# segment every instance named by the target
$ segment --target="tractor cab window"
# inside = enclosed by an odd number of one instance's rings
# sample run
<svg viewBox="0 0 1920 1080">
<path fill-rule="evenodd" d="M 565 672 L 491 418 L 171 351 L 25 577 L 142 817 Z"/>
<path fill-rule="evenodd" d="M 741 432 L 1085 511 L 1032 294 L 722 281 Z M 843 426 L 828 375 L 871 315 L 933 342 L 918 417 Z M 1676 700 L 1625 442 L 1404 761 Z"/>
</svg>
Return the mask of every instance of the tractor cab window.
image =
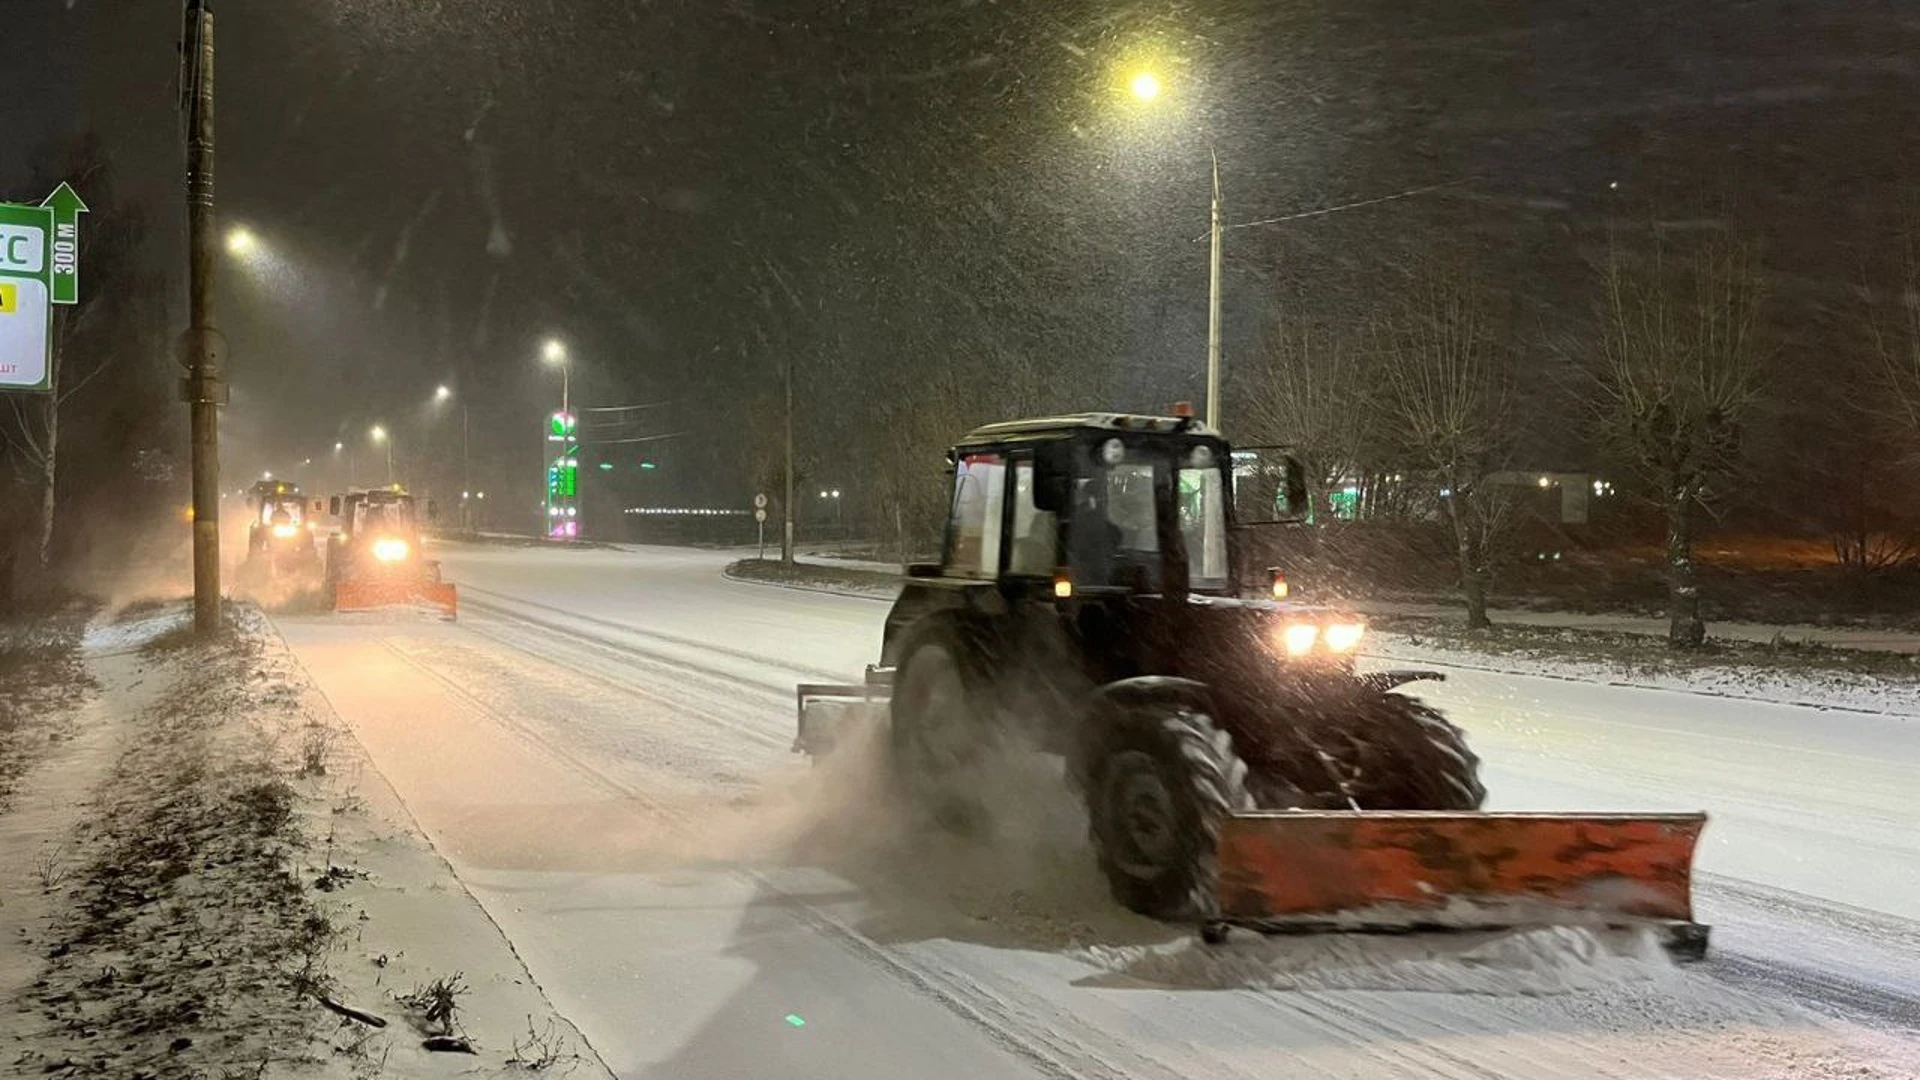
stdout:
<svg viewBox="0 0 1920 1080">
<path fill-rule="evenodd" d="M 1058 566 L 1057 517 L 1053 512 L 1038 510 L 1035 500 L 1035 469 L 1032 460 L 1021 460 L 1014 465 L 1014 500 L 1008 566 L 1008 574 L 1023 576 L 1051 576 Z"/>
<path fill-rule="evenodd" d="M 1159 588 L 1161 575 L 1159 534 L 1155 498 L 1155 463 L 1147 458 L 1110 463 L 1089 477 L 1076 480 L 1071 536 L 1075 580 L 1086 586 L 1119 586 L 1145 591 Z"/>
<path fill-rule="evenodd" d="M 287 524 L 298 525 L 302 522 L 304 506 L 297 499 L 289 501 L 266 501 L 262 503 L 260 520 L 261 524 L 271 525 L 276 524 Z"/>
<path fill-rule="evenodd" d="M 355 531 L 407 532 L 412 528 L 411 506 L 400 502 L 378 503 L 364 502 L 359 505 L 356 516 Z"/>
<path fill-rule="evenodd" d="M 1229 585 L 1225 506 L 1227 494 L 1221 469 L 1212 461 L 1212 452 L 1203 446 L 1196 448 L 1179 471 L 1177 484 L 1178 520 L 1187 556 L 1190 588 L 1202 590 L 1222 589 Z"/>
<path fill-rule="evenodd" d="M 1006 479 L 1006 462 L 999 454 L 973 454 L 962 457 L 957 464 L 945 563 L 947 573 L 954 576 L 993 578 L 998 574 L 1002 536 L 1001 527 Z"/>
</svg>

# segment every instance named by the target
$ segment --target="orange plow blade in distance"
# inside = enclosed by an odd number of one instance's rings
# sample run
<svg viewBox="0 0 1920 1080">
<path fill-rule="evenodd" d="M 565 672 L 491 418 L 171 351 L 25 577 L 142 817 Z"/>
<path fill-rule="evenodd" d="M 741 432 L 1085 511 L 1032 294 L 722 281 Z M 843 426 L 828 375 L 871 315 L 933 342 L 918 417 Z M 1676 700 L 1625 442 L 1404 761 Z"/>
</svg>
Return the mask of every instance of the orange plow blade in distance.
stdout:
<svg viewBox="0 0 1920 1080">
<path fill-rule="evenodd" d="M 436 582 L 422 585 L 419 590 L 421 599 L 439 608 L 446 619 L 454 619 L 457 615 L 457 592 L 454 584 L 446 582 Z"/>
<path fill-rule="evenodd" d="M 1692 922 L 1691 868 L 1705 814 L 1607 814 L 1295 811 L 1236 814 L 1224 822 L 1219 841 L 1218 918 L 1204 930 L 1215 941 L 1229 925 L 1276 933 L 1336 930 L 1377 931 L 1504 928 L 1549 925 L 1653 925 L 1664 932 L 1668 949 L 1685 958 L 1704 954 L 1707 928 Z"/>
<path fill-rule="evenodd" d="M 336 586 L 334 608 L 343 612 L 371 610 L 384 607 L 428 604 L 438 608 L 445 618 L 451 619 L 457 616 L 457 594 L 454 584 L 443 582 L 426 583 L 395 581 L 342 580 Z"/>
</svg>

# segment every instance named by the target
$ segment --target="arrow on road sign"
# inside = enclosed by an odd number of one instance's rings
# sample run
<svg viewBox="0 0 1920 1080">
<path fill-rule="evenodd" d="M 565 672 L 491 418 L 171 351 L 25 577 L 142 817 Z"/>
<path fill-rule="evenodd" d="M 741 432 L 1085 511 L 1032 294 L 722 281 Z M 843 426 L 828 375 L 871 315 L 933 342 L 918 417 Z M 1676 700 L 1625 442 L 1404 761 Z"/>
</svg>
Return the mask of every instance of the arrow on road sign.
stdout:
<svg viewBox="0 0 1920 1080">
<path fill-rule="evenodd" d="M 89 208 L 69 184 L 64 181 L 39 205 L 52 211 L 53 232 L 49 248 L 48 278 L 51 303 L 69 305 L 78 303 L 79 266 L 79 214 L 90 212 Z"/>
</svg>

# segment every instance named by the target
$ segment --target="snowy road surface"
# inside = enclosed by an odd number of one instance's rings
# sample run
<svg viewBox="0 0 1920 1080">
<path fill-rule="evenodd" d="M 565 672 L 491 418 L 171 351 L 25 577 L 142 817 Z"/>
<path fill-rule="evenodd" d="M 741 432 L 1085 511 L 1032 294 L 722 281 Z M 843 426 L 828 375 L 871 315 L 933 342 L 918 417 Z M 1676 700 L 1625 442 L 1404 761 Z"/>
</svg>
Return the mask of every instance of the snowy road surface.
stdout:
<svg viewBox="0 0 1920 1080">
<path fill-rule="evenodd" d="M 1079 839 L 1085 826 L 1044 775 L 1031 785 L 1022 835 L 989 851 L 902 830 L 860 761 L 810 771 L 789 755 L 794 682 L 850 679 L 877 654 L 882 602 L 723 581 L 724 556 L 674 550 L 584 551 L 475 547 L 442 550 L 446 574 L 463 589 L 458 624 L 398 613 L 277 619 L 296 654 L 556 1002 L 620 1076 L 1243 1078 L 1300 1075 L 1371 1077 L 1920 1076 L 1920 721 L 1466 671 L 1425 691 L 1461 721 L 1484 759 L 1495 806 L 1519 809 L 1707 809 L 1713 816 L 1701 855 L 1700 916 L 1717 927 L 1712 961 L 1676 970 L 1642 941 L 1575 934 L 1239 941 L 1217 951 L 1112 907 Z"/>
</svg>

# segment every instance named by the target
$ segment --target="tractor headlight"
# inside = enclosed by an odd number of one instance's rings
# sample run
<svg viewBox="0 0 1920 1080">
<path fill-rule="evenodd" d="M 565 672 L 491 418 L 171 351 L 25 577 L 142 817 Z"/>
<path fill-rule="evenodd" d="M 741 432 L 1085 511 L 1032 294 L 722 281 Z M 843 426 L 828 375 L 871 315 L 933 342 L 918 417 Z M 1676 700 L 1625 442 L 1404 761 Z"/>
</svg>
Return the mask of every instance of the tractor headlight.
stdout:
<svg viewBox="0 0 1920 1080">
<path fill-rule="evenodd" d="M 372 547 L 372 552 L 376 560 L 391 563 L 406 559 L 410 552 L 410 545 L 404 540 L 390 537 L 376 540 Z"/>
<path fill-rule="evenodd" d="M 1328 650 L 1337 653 L 1349 652 L 1357 648 L 1365 633 L 1365 624 L 1358 622 L 1350 623 L 1334 623 L 1325 627 L 1322 636 Z"/>
<path fill-rule="evenodd" d="M 298 529 L 296 526 L 289 524 L 277 524 L 272 527 L 272 535 L 277 538 L 284 539 L 292 538 L 297 535 Z"/>
<path fill-rule="evenodd" d="M 1281 642 L 1288 656 L 1299 657 L 1308 654 L 1313 648 L 1319 634 L 1319 627 L 1312 623 L 1290 623 L 1283 626 L 1280 633 Z"/>
</svg>

